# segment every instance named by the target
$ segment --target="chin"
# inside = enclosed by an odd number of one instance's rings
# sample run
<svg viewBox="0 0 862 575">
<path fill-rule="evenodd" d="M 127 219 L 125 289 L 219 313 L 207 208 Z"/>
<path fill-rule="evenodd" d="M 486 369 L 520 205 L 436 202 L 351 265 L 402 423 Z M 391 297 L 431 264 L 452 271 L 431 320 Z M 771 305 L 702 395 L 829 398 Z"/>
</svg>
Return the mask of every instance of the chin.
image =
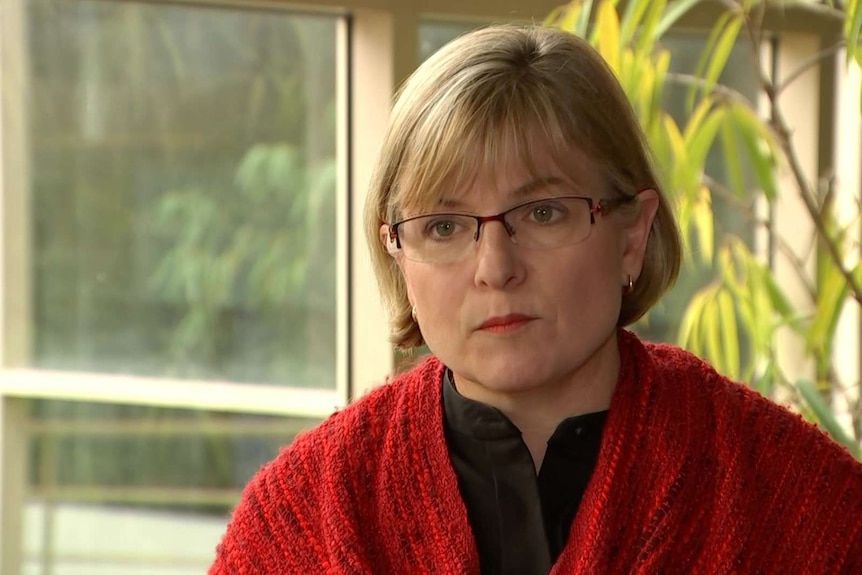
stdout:
<svg viewBox="0 0 862 575">
<path fill-rule="evenodd" d="M 485 362 L 472 371 L 476 378 L 471 378 L 485 388 L 499 392 L 515 392 L 526 391 L 540 386 L 548 375 L 536 372 L 535 363 L 513 363 L 504 361 L 497 365 L 492 362 Z"/>
</svg>

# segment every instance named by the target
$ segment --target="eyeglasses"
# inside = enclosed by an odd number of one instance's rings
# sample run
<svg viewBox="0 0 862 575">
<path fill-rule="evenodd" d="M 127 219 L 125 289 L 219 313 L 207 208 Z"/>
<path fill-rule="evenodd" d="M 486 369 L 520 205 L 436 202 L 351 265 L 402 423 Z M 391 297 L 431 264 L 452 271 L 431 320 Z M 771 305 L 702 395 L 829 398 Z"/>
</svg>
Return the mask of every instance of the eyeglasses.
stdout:
<svg viewBox="0 0 862 575">
<path fill-rule="evenodd" d="M 462 213 L 431 213 L 414 216 L 389 225 L 389 239 L 387 247 L 391 254 L 401 249 L 405 257 L 416 262 L 441 264 L 457 262 L 467 257 L 475 247 L 480 237 L 482 225 L 489 222 L 500 221 L 512 242 L 527 249 L 547 249 L 577 244 L 587 239 L 599 213 L 605 214 L 622 205 L 634 201 L 635 197 L 606 198 L 595 201 L 592 197 L 570 196 L 559 196 L 539 199 L 520 204 L 496 215 L 484 216 Z"/>
</svg>

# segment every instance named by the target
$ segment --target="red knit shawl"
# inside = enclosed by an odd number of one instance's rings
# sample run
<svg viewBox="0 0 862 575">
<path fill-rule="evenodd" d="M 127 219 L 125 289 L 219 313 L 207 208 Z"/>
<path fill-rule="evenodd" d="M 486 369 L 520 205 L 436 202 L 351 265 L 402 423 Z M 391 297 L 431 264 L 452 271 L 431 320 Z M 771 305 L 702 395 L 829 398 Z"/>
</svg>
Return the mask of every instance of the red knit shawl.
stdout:
<svg viewBox="0 0 862 575">
<path fill-rule="evenodd" d="M 573 524 L 567 544 L 551 574 L 824 573 L 862 574 L 862 465 L 813 426 L 747 388 L 727 380 L 693 355 L 671 346 L 641 343 L 632 333 L 619 332 L 619 345 L 623 364 L 610 409 L 596 467 Z M 209 574 L 475 574 L 479 572 L 477 553 L 444 438 L 441 399 L 442 363 L 432 357 L 301 435 L 252 478 L 234 512 Z"/>
</svg>

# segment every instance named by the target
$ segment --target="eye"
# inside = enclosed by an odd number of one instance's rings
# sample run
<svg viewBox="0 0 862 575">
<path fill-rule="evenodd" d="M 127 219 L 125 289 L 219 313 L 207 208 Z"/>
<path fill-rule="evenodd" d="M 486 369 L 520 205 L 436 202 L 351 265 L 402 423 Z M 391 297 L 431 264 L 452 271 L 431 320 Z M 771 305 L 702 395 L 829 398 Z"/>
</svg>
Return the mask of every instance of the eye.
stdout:
<svg viewBox="0 0 862 575">
<path fill-rule="evenodd" d="M 555 209 L 553 207 L 546 205 L 541 205 L 533 208 L 532 212 L 532 216 L 534 220 L 540 223 L 548 223 L 553 221 Z"/>
<path fill-rule="evenodd" d="M 449 236 L 453 234 L 455 230 L 455 223 L 451 221 L 443 220 L 442 221 L 438 221 L 433 224 L 433 233 L 438 236 L 443 237 Z"/>
<path fill-rule="evenodd" d="M 530 222 L 544 225 L 557 223 L 566 216 L 566 211 L 562 206 L 556 203 L 543 203 L 532 205 L 529 209 L 528 218 Z"/>
<path fill-rule="evenodd" d="M 466 226 L 463 222 L 456 218 L 451 217 L 441 217 L 437 216 L 428 219 L 423 229 L 423 235 L 432 240 L 444 240 L 449 239 L 458 234 L 466 230 Z"/>
</svg>

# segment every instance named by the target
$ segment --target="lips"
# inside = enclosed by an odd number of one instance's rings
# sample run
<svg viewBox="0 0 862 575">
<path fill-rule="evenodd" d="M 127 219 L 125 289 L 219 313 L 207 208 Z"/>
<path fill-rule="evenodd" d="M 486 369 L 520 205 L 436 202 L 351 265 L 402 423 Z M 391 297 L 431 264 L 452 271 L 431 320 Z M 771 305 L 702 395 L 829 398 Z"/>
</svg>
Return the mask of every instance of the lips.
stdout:
<svg viewBox="0 0 862 575">
<path fill-rule="evenodd" d="M 478 329 L 493 332 L 502 332 L 513 331 L 536 318 L 522 314 L 508 314 L 508 315 L 489 318 L 480 325 Z"/>
</svg>

